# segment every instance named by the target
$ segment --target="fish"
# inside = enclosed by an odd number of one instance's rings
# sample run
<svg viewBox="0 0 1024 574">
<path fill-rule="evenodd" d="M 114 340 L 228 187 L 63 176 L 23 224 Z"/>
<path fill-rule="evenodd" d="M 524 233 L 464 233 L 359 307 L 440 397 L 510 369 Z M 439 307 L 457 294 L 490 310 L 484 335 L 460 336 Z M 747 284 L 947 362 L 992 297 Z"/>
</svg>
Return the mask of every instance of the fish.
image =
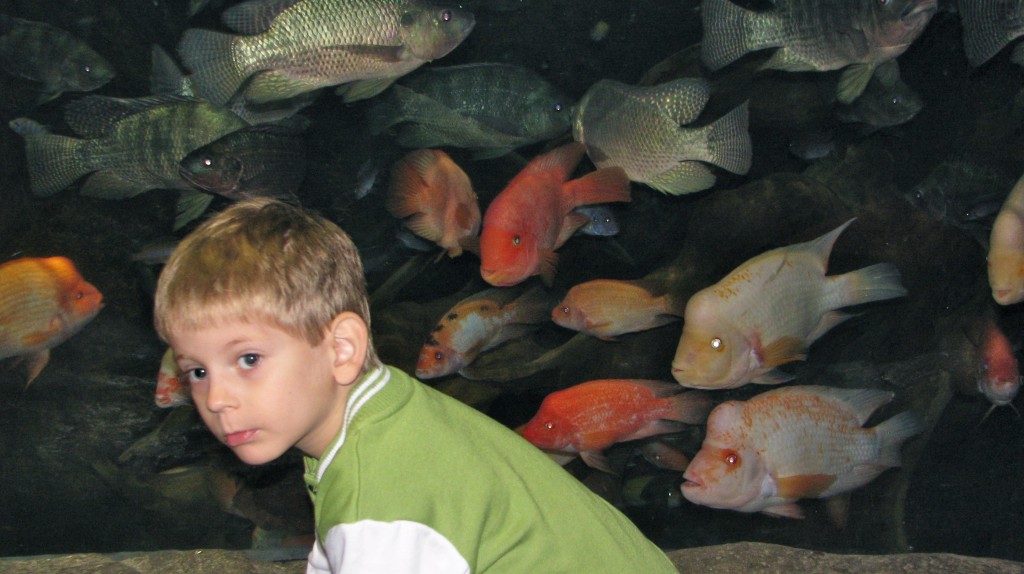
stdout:
<svg viewBox="0 0 1024 574">
<path fill-rule="evenodd" d="M 168 347 L 162 358 L 157 377 L 157 383 L 154 398 L 155 405 L 160 408 L 168 408 L 191 403 L 191 397 L 189 384 L 187 376 L 178 368 L 173 349 Z"/>
<path fill-rule="evenodd" d="M 973 67 L 979 67 L 991 59 L 1009 44 L 1024 34 L 1024 0 L 958 0 L 958 10 L 961 15 L 963 43 L 969 64 Z M 1012 58 L 1015 62 L 1024 64 L 1024 45 L 1018 44 L 1015 48 Z"/>
<path fill-rule="evenodd" d="M 420 379 L 431 379 L 462 371 L 474 361 L 479 354 L 514 338 L 524 336 L 536 330 L 549 317 L 551 300 L 546 291 L 538 286 L 525 291 L 521 289 L 488 288 L 458 302 L 442 316 L 441 320 L 434 326 L 419 352 L 415 370 L 416 377 Z"/>
<path fill-rule="evenodd" d="M 1011 343 L 992 317 L 986 317 L 979 356 L 977 382 L 978 389 L 992 405 L 985 414 L 982 421 L 997 407 L 1008 405 L 1016 410 L 1011 403 L 1020 391 L 1021 377 L 1018 364 Z"/>
<path fill-rule="evenodd" d="M 549 394 L 542 402 L 537 413 L 519 429 L 520 435 L 540 449 L 570 454 L 578 454 L 588 466 L 611 473 L 602 451 L 614 444 L 677 431 L 685 424 L 703 424 L 713 404 L 708 394 L 696 391 L 683 391 L 672 382 L 644 379 L 599 379 L 589 381 Z"/>
<path fill-rule="evenodd" d="M 305 141 L 300 131 L 280 125 L 268 124 L 245 127 L 227 134 L 191 152 L 179 162 L 179 174 L 191 184 L 204 191 L 217 194 L 232 200 L 256 197 L 269 197 L 297 202 L 296 194 L 306 174 L 306 156 Z"/>
<path fill-rule="evenodd" d="M 55 99 L 65 92 L 90 92 L 103 86 L 115 78 L 116 72 L 112 64 L 83 41 L 66 31 L 46 23 L 0 14 L 0 69 L 13 76 L 29 81 L 40 92 L 35 104 L 40 105 Z"/>
<path fill-rule="evenodd" d="M 679 320 L 684 312 L 669 292 L 654 296 L 651 286 L 642 281 L 599 279 L 578 284 L 569 289 L 565 296 L 551 311 L 551 319 L 560 326 L 588 334 L 603 340 L 613 340 L 620 335 L 654 328 Z"/>
<path fill-rule="evenodd" d="M 999 305 L 1012 305 L 1024 300 L 1024 176 L 1021 177 L 1014 186 L 1001 207 L 991 230 L 987 258 L 987 275 L 993 298 Z"/>
<path fill-rule="evenodd" d="M 572 210 L 576 213 L 583 214 L 589 217 L 589 222 L 577 230 L 576 234 L 581 234 L 602 237 L 610 237 L 618 234 L 620 229 L 618 218 L 612 207 L 598 204 L 599 205 L 585 205 L 577 207 Z"/>
<path fill-rule="evenodd" d="M 340 86 L 345 102 L 351 102 L 375 96 L 397 79 L 424 64 L 447 55 L 468 36 L 475 24 L 473 15 L 454 4 L 435 5 L 422 0 L 286 0 L 274 2 L 251 0 L 228 8 L 222 14 L 222 22 L 239 35 L 198 28 L 185 29 L 178 47 L 180 56 L 190 71 L 196 94 L 221 106 L 236 97 L 258 104 L 287 99 L 325 87 Z"/>
<path fill-rule="evenodd" d="M 590 87 L 573 110 L 572 129 L 574 140 L 585 145 L 588 155 L 597 167 L 621 166 L 631 181 L 642 183 L 667 194 L 676 195 L 696 192 L 712 187 L 716 178 L 706 162 L 738 174 L 746 174 L 752 163 L 752 147 L 748 127 L 748 106 L 745 102 L 711 123 L 698 127 L 692 126 L 710 99 L 711 89 L 709 82 L 701 78 L 683 78 L 652 86 L 633 86 L 608 79 L 600 80 Z"/>
<path fill-rule="evenodd" d="M 474 159 L 486 159 L 502 156 L 519 147 L 553 139 L 569 131 L 571 99 L 552 83 L 530 68 L 505 63 L 475 63 L 452 66 L 425 68 L 401 80 L 370 109 L 370 133 L 379 134 L 393 128 L 398 144 L 408 148 L 455 147 L 471 150 Z"/>
<path fill-rule="evenodd" d="M 964 229 L 970 230 L 980 214 L 985 218 L 994 218 L 994 214 L 998 212 L 1014 183 L 1001 172 L 983 164 L 959 159 L 940 162 L 929 172 L 927 176 L 905 194 L 905 198 L 914 206 L 925 211 L 934 219 Z M 992 227 L 990 223 L 983 228 L 986 236 Z"/>
<path fill-rule="evenodd" d="M 556 250 L 577 230 L 589 222 L 589 217 L 572 211 L 578 206 L 595 203 L 630 202 L 629 181 L 621 167 L 602 168 L 577 179 L 569 179 L 584 153 L 584 145 L 571 142 L 534 158 L 507 185 L 489 204 L 484 215 L 480 239 L 481 277 L 493 286 L 509 286 L 517 284 L 534 275 L 540 275 L 548 287 L 552 284 L 557 264 Z"/>
<path fill-rule="evenodd" d="M 433 149 L 421 149 L 406 154 L 392 168 L 386 207 L 391 214 L 404 220 L 405 225 L 415 234 L 439 245 L 449 257 L 459 257 L 465 249 L 475 253 L 479 252 L 479 232 L 482 218 L 476 194 L 466 173 L 444 151 Z"/>
<path fill-rule="evenodd" d="M 876 78 L 872 78 L 862 95 L 849 105 L 839 105 L 836 114 L 838 119 L 846 123 L 863 124 L 869 128 L 864 135 L 878 129 L 904 124 L 914 118 L 924 106 L 923 100 L 909 85 L 898 79 L 890 86 L 886 86 Z"/>
<path fill-rule="evenodd" d="M 638 448 L 644 459 L 653 465 L 659 468 L 683 472 L 689 464 L 690 458 L 681 450 L 662 439 L 655 439 L 646 442 Z"/>
<path fill-rule="evenodd" d="M 51 350 L 77 333 L 91 321 L 103 307 L 103 296 L 95 286 L 85 280 L 71 260 L 61 255 L 43 258 L 29 257 L 16 259 L 0 264 L 0 359 L 18 357 L 26 363 L 28 373 L 26 389 L 48 363 Z"/>
<path fill-rule="evenodd" d="M 152 189 L 177 190 L 181 192 L 177 207 L 176 229 L 201 214 L 212 200 L 212 195 L 198 191 L 179 174 L 179 163 L 188 153 L 248 125 L 230 110 L 193 98 L 174 96 L 159 96 L 136 98 L 119 98 L 91 95 L 68 103 L 65 107 L 65 120 L 82 138 L 53 134 L 42 125 L 28 118 L 15 118 L 8 125 L 24 138 L 31 189 L 36 196 L 46 197 L 56 194 L 83 176 L 90 175 L 79 191 L 82 195 L 107 199 L 126 199 Z"/>
<path fill-rule="evenodd" d="M 705 0 L 700 8 L 704 34 L 701 52 L 703 62 L 713 71 L 720 69 L 748 53 L 768 48 L 778 48 L 762 68 L 793 72 L 843 70 L 837 89 L 837 99 L 844 104 L 852 103 L 864 90 L 876 69 L 885 80 L 899 75 L 895 61 L 921 34 L 937 10 L 937 0 L 778 0 L 768 10 L 754 11 L 738 6 L 729 0 Z"/>
<path fill-rule="evenodd" d="M 887 469 L 900 466 L 900 449 L 905 441 L 923 430 L 921 422 L 912 411 L 904 411 L 871 428 L 862 427 L 874 411 L 893 400 L 893 392 L 874 389 L 844 389 L 813 385 L 798 385 L 767 391 L 745 401 L 727 401 L 716 406 L 707 419 L 707 432 L 701 447 L 685 471 L 681 488 L 684 497 L 694 504 L 749 513 L 760 512 L 775 516 L 802 518 L 804 514 L 795 501 L 807 498 L 828 498 L 848 492 L 867 484 Z"/>
<path fill-rule="evenodd" d="M 743 263 L 718 282 L 697 292 L 686 302 L 683 332 L 671 365 L 674 378 L 685 387 L 705 389 L 737 388 L 748 383 L 777 384 L 793 378 L 775 368 L 788 362 L 804 360 L 809 346 L 828 331 L 852 316 L 841 312 L 839 308 L 904 296 L 907 292 L 900 280 L 899 270 L 892 263 L 880 263 L 840 275 L 826 276 L 828 259 L 836 239 L 855 219 L 850 219 L 833 230 L 811 241 L 769 250 Z"/>
</svg>

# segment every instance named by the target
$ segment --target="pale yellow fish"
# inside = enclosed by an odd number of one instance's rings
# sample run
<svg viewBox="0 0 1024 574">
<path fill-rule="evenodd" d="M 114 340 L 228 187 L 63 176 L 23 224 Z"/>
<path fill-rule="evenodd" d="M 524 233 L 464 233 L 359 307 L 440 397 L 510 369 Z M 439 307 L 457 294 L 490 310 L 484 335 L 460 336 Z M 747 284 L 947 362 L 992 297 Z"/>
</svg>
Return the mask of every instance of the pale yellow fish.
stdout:
<svg viewBox="0 0 1024 574">
<path fill-rule="evenodd" d="M 811 241 L 770 250 L 745 262 L 717 283 L 702 290 L 691 297 L 686 306 L 683 331 L 672 365 L 673 376 L 682 386 L 703 389 L 735 388 L 748 383 L 775 384 L 792 378 L 774 369 L 785 363 L 805 359 L 808 347 L 829 330 L 851 316 L 836 309 L 906 295 L 898 269 L 891 263 L 880 263 L 840 275 L 826 276 L 827 264 L 833 244 L 853 218 L 825 235 Z"/>
<path fill-rule="evenodd" d="M 863 486 L 887 469 L 900 465 L 900 449 L 905 440 L 921 431 L 919 419 L 911 412 L 900 413 L 872 428 L 861 427 L 875 410 L 891 401 L 893 392 L 873 389 L 844 389 L 799 384 L 766 392 L 746 401 L 730 401 L 720 404 L 709 415 L 705 440 L 683 475 L 682 494 L 693 503 L 715 508 L 801 518 L 803 514 L 794 501 L 804 498 L 829 498 Z"/>
<path fill-rule="evenodd" d="M 988 256 L 988 276 L 993 298 L 998 304 L 1007 305 L 1017 303 L 1024 299 L 1024 176 L 1022 176 L 1008 195 L 995 220 L 990 237 Z"/>
</svg>

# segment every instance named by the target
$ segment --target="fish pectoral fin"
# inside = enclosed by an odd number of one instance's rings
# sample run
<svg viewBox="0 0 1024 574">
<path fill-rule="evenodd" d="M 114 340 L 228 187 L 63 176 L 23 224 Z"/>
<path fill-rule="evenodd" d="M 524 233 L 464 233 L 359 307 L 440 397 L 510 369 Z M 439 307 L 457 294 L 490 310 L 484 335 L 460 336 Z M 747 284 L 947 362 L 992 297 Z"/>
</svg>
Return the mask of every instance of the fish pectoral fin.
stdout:
<svg viewBox="0 0 1024 574">
<path fill-rule="evenodd" d="M 442 239 L 442 232 L 433 224 L 428 216 L 422 213 L 418 213 L 410 218 L 405 222 L 406 227 L 415 234 L 428 240 L 437 243 Z"/>
<path fill-rule="evenodd" d="M 84 196 L 105 199 L 123 199 L 133 197 L 145 191 L 146 186 L 124 179 L 111 171 L 98 171 L 89 176 L 79 193 Z"/>
<path fill-rule="evenodd" d="M 783 364 L 795 361 L 801 361 L 806 359 L 806 355 L 803 341 L 796 337 L 785 336 L 780 338 L 761 348 L 759 352 L 760 363 L 764 366 L 773 368 Z"/>
<path fill-rule="evenodd" d="M 761 511 L 765 514 L 772 516 L 783 517 L 797 519 L 803 519 L 804 515 L 802 510 L 796 503 L 788 503 L 767 508 Z"/>
<path fill-rule="evenodd" d="M 538 254 L 539 260 L 539 273 L 546 287 L 551 287 L 556 272 L 557 266 L 558 256 L 553 249 L 541 249 Z"/>
<path fill-rule="evenodd" d="M 848 522 L 850 495 L 851 493 L 847 492 L 828 498 L 825 505 L 827 514 L 830 521 L 838 529 L 844 529 Z"/>
<path fill-rule="evenodd" d="M 197 191 L 186 190 L 182 192 L 178 199 L 176 206 L 176 215 L 173 228 L 176 231 L 180 229 L 193 220 L 197 218 L 208 208 L 212 201 L 214 196 L 210 194 Z"/>
<path fill-rule="evenodd" d="M 382 78 L 363 80 L 350 83 L 336 90 L 346 104 L 361 100 L 368 99 L 381 93 L 394 83 L 397 77 Z"/>
<path fill-rule="evenodd" d="M 592 468 L 611 474 L 615 475 L 619 474 L 612 471 L 605 456 L 599 451 L 581 451 L 580 456 L 585 463 Z"/>
<path fill-rule="evenodd" d="M 837 100 L 843 104 L 850 104 L 858 98 L 864 91 L 874 73 L 875 67 L 869 64 L 854 64 L 846 68 L 841 75 L 839 81 L 837 88 Z"/>
<path fill-rule="evenodd" d="M 570 211 L 563 220 L 560 232 L 553 247 L 555 249 L 561 247 L 569 238 L 573 236 L 575 232 L 590 222 L 590 218 L 583 214 Z"/>
<path fill-rule="evenodd" d="M 778 385 L 792 380 L 796 378 L 794 374 L 787 373 L 779 369 L 773 369 L 752 379 L 751 382 L 755 384 L 768 385 Z"/>
<path fill-rule="evenodd" d="M 48 363 L 50 356 L 50 352 L 48 348 L 25 358 L 28 377 L 26 382 L 25 389 L 30 385 Z"/>
<path fill-rule="evenodd" d="M 817 498 L 831 486 L 835 481 L 837 477 L 835 475 L 823 474 L 809 474 L 807 475 L 796 475 L 785 477 L 781 477 L 777 479 L 777 495 L 782 498 L 790 499 L 813 498 Z"/>
</svg>

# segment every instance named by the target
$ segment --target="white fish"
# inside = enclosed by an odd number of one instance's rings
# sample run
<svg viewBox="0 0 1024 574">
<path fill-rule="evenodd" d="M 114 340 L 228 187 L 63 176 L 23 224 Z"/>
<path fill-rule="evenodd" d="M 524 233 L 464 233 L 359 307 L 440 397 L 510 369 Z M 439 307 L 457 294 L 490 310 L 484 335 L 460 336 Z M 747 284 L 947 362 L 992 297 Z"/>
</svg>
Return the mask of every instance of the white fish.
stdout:
<svg viewBox="0 0 1024 574">
<path fill-rule="evenodd" d="M 836 240 L 853 218 L 825 235 L 811 241 L 770 250 L 745 262 L 717 283 L 694 294 L 686 304 L 683 332 L 672 365 L 673 375 L 682 386 L 704 389 L 736 388 L 747 383 L 776 384 L 791 378 L 773 369 L 784 363 L 805 359 L 808 347 L 829 330 L 850 317 L 836 309 L 905 295 L 898 269 L 890 263 L 881 263 L 840 275 L 826 276 L 828 258 Z"/>
</svg>

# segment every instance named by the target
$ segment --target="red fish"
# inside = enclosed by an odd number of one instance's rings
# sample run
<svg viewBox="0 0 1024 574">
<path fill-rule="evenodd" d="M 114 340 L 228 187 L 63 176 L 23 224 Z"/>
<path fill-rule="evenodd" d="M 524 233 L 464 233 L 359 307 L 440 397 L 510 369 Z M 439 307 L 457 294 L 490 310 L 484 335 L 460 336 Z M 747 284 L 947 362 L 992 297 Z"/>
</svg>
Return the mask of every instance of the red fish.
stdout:
<svg viewBox="0 0 1024 574">
<path fill-rule="evenodd" d="M 481 275 L 489 283 L 496 286 L 515 285 L 534 275 L 540 275 L 548 286 L 552 284 L 557 262 L 556 250 L 581 227 L 591 221 L 585 214 L 573 212 L 573 208 L 586 204 L 630 201 L 628 178 L 620 167 L 599 169 L 575 180 L 568 179 L 586 151 L 582 144 L 570 143 L 535 158 L 496 196 L 485 212 L 480 240 Z"/>
<path fill-rule="evenodd" d="M 479 252 L 478 235 L 481 223 L 481 215 L 476 196 L 466 173 L 443 151 L 432 149 L 421 149 L 409 153 L 396 163 L 392 170 L 389 196 L 387 200 L 387 208 L 395 217 L 408 218 L 405 225 L 416 234 L 437 244 L 446 250 L 449 257 L 457 257 L 465 250 Z"/>
<path fill-rule="evenodd" d="M 578 453 L 589 466 L 609 472 L 609 467 L 601 452 L 613 444 L 676 431 L 681 428 L 680 423 L 700 424 L 705 421 L 711 406 L 710 397 L 705 393 L 693 391 L 682 392 L 679 386 L 665 381 L 636 379 L 604 379 L 586 382 L 548 395 L 543 401 L 537 414 L 521 428 L 522 437 L 541 449 L 566 453 Z"/>
<path fill-rule="evenodd" d="M 174 353 L 172 348 L 168 348 L 162 359 L 157 378 L 157 385 L 154 400 L 157 407 L 166 408 L 177 406 L 191 402 L 190 390 L 187 377 L 181 371 L 176 362 Z"/>
<path fill-rule="evenodd" d="M 1010 405 L 1013 409 L 1012 402 L 1020 390 L 1021 380 L 1017 361 L 1010 343 L 1005 334 L 1001 331 L 992 318 L 988 317 L 986 321 L 980 351 L 980 360 L 977 384 L 979 389 L 992 404 L 982 420 L 986 417 L 998 406 Z"/>
<path fill-rule="evenodd" d="M 28 386 L 48 363 L 50 350 L 76 333 L 96 315 L 103 306 L 101 293 L 83 278 L 69 259 L 57 256 L 46 258 L 20 258 L 0 265 L 0 359 L 19 356 L 28 362 Z"/>
</svg>

